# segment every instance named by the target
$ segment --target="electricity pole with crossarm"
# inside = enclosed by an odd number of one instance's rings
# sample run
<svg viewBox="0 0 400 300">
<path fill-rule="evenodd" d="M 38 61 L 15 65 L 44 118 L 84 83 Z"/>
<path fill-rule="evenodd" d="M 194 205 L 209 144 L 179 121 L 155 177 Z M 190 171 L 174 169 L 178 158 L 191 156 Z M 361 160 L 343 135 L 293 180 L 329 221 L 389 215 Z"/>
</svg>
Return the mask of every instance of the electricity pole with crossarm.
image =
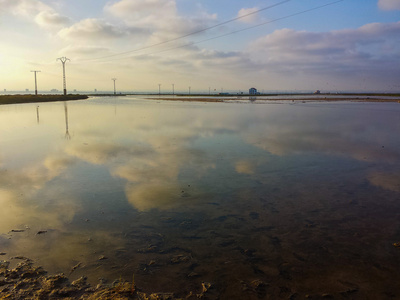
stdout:
<svg viewBox="0 0 400 300">
<path fill-rule="evenodd" d="M 68 61 L 69 61 L 71 60 L 65 57 L 61 57 L 61 58 L 56 59 L 59 60 L 62 62 L 63 68 L 63 92 L 65 96 L 67 94 L 66 85 L 65 67 L 65 63 Z"/>
</svg>

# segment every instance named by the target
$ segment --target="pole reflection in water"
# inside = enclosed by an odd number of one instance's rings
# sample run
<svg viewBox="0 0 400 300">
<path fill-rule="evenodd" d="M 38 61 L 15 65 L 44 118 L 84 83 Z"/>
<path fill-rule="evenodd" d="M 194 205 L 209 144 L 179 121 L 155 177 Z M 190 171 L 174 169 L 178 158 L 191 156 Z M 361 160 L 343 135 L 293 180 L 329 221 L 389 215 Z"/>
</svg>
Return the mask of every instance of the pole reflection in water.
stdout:
<svg viewBox="0 0 400 300">
<path fill-rule="evenodd" d="M 66 129 L 65 135 L 65 139 L 70 140 L 71 138 L 69 131 L 68 122 L 68 109 L 67 104 L 68 103 L 64 102 L 64 106 L 65 118 L 65 131 Z"/>
<path fill-rule="evenodd" d="M 39 124 L 40 123 L 39 118 L 39 106 L 36 107 L 37 119 L 37 124 Z"/>
</svg>

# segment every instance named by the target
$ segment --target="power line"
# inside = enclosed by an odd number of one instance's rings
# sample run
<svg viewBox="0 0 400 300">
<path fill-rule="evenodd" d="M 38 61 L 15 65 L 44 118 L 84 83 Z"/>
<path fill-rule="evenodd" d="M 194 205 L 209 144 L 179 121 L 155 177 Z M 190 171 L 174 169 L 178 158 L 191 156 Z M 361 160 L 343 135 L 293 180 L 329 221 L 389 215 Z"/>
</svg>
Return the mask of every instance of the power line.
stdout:
<svg viewBox="0 0 400 300">
<path fill-rule="evenodd" d="M 89 61 L 100 60 L 106 58 L 122 55 L 123 55 L 143 50 L 157 46 L 172 42 L 178 40 L 182 39 L 189 36 L 198 34 L 209 30 L 241 19 L 272 8 L 283 4 L 292 1 L 290 0 L 285 0 L 274 4 L 254 11 L 235 18 L 219 23 L 215 25 L 186 34 L 178 37 L 161 42 L 149 45 L 144 47 L 138 48 L 131 50 L 114 54 L 86 60 L 80 60 L 83 61 Z"/>
<path fill-rule="evenodd" d="M 343 1 L 345 0 L 338 0 L 322 5 L 318 6 L 298 12 L 291 14 L 278 18 L 271 20 L 255 25 L 237 30 L 224 34 L 206 39 L 195 42 L 191 42 L 186 44 L 170 48 L 149 53 L 146 55 L 151 55 L 178 49 L 183 48 L 197 44 L 220 38 L 227 36 L 245 31 L 266 25 L 272 23 L 293 17 L 299 15 L 323 8 Z M 129 58 L 136 55 L 130 55 L 132 56 L 116 58 L 103 61 L 104 62 L 112 61 L 117 60 Z M 129 52 L 138 51 L 138 50 L 134 50 Z M 112 56 L 120 55 L 116 54 Z"/>
</svg>

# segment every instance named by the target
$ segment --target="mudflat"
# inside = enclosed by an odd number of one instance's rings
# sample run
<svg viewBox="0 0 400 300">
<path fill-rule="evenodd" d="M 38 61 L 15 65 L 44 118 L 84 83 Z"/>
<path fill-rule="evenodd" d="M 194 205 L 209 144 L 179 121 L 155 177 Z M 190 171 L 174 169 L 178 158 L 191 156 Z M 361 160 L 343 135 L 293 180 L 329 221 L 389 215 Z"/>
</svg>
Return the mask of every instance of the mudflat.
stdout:
<svg viewBox="0 0 400 300">
<path fill-rule="evenodd" d="M 0 96 L 0 105 L 3 104 L 15 104 L 28 103 L 49 102 L 62 101 L 77 100 L 81 100 L 86 99 L 89 97 L 86 95 L 32 95 L 22 95 L 16 94 L 18 95 L 4 95 Z"/>
</svg>

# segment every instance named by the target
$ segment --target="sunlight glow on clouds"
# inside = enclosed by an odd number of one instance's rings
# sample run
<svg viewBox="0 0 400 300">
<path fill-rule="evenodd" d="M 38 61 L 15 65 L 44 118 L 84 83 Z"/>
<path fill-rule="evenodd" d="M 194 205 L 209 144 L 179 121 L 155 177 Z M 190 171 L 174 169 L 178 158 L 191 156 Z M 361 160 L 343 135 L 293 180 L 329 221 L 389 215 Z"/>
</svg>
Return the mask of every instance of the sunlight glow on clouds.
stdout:
<svg viewBox="0 0 400 300">
<path fill-rule="evenodd" d="M 14 15 L 34 20 L 38 25 L 43 27 L 52 26 L 59 26 L 67 25 L 71 20 L 67 17 L 61 15 L 55 11 L 49 6 L 45 4 L 41 1 L 33 0 L 0 0 L 0 13 L 7 13 L 9 12 Z"/>
<path fill-rule="evenodd" d="M 51 10 L 51 8 L 42 2 L 41 1 L 33 0 L 0 0 L 0 12 L 1 12 L 5 13 L 10 12 L 14 15 L 28 17 L 34 16 L 38 14 L 43 11 Z"/>
<path fill-rule="evenodd" d="M 35 22 L 41 26 L 62 26 L 67 25 L 70 21 L 70 19 L 64 16 L 62 16 L 55 12 L 50 10 L 46 10 L 41 12 L 35 17 Z"/>
</svg>

